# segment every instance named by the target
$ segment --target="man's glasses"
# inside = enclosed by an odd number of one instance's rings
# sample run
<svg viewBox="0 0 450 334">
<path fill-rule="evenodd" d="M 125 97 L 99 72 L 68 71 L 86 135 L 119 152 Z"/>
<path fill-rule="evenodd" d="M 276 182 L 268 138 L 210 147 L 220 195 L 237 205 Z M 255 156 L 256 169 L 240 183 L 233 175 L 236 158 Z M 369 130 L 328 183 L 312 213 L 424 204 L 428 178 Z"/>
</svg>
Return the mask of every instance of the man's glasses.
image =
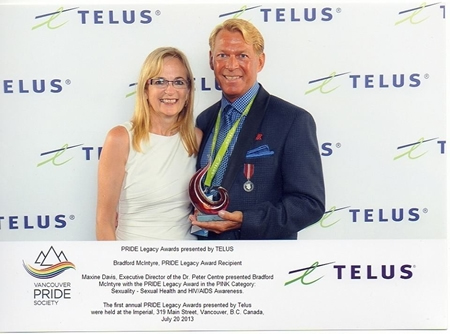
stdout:
<svg viewBox="0 0 450 334">
<path fill-rule="evenodd" d="M 158 88 L 164 89 L 168 87 L 169 83 L 172 83 L 172 86 L 177 89 L 187 89 L 189 86 L 189 81 L 183 79 L 169 80 L 158 78 L 156 79 L 149 79 L 148 82 L 149 85 L 152 85 Z"/>
</svg>

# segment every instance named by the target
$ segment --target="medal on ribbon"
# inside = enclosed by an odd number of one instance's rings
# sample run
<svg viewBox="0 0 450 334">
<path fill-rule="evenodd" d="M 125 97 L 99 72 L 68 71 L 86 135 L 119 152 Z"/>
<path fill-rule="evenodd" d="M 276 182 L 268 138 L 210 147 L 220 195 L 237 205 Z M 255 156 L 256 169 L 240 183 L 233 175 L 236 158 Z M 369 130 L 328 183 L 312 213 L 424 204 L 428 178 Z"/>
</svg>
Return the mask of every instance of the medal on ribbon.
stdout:
<svg viewBox="0 0 450 334">
<path fill-rule="evenodd" d="M 254 187 L 254 185 L 252 181 L 250 180 L 252 177 L 254 173 L 254 164 L 244 164 L 244 175 L 246 178 L 248 180 L 244 183 L 243 188 L 246 192 L 250 192 L 253 191 Z"/>
</svg>

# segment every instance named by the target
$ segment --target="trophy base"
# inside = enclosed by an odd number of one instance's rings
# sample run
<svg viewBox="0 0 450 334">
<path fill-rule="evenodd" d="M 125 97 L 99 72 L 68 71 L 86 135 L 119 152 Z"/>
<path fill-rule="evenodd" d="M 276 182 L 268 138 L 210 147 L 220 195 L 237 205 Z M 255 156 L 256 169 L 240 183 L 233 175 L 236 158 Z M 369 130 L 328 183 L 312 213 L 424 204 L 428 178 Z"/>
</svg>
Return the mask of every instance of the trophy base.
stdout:
<svg viewBox="0 0 450 334">
<path fill-rule="evenodd" d="M 214 221 L 220 221 L 224 220 L 219 216 L 217 215 L 201 214 L 201 213 L 197 215 L 197 221 L 201 222 Z"/>
<path fill-rule="evenodd" d="M 220 216 L 216 215 L 203 214 L 199 213 L 197 216 L 197 221 L 201 222 L 216 221 L 221 221 L 223 220 Z M 202 229 L 200 227 L 196 226 L 192 226 L 191 229 L 191 234 L 198 236 L 205 237 L 209 236 L 208 235 L 208 230 Z"/>
</svg>

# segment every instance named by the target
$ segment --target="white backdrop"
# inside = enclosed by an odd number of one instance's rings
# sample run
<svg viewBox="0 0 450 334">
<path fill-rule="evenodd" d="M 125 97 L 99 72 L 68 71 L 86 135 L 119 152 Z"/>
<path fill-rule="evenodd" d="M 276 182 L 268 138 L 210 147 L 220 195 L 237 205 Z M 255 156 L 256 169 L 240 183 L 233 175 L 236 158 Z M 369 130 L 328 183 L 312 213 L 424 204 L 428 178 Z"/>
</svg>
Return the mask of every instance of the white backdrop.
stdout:
<svg viewBox="0 0 450 334">
<path fill-rule="evenodd" d="M 428 239 L 440 244 L 447 238 L 446 123 L 447 100 L 446 27 L 448 12 L 448 1 L 428 3 L 409 1 L 383 2 L 328 1 L 300 2 L 238 2 L 136 1 L 131 4 L 112 0 L 108 1 L 60 3 L 53 1 L 34 3 L 0 1 L 0 17 L 2 24 L 0 35 L 0 155 L 0 241 L 93 241 L 95 228 L 96 179 L 98 155 L 107 130 L 131 117 L 134 101 L 134 87 L 141 64 L 150 50 L 163 45 L 177 46 L 188 55 L 196 78 L 196 114 L 219 99 L 220 91 L 214 87 L 214 76 L 208 65 L 208 36 L 212 28 L 222 20 L 236 15 L 252 21 L 262 32 L 266 41 L 266 65 L 258 79 L 269 92 L 307 109 L 316 119 L 325 175 L 327 212 L 321 221 L 299 233 L 299 240 L 317 240 L 318 247 L 326 249 L 328 240 L 333 239 L 356 247 L 358 240 L 367 240 L 374 250 L 381 244 L 376 241 L 392 240 L 388 250 L 402 249 L 403 241 Z M 444 260 L 428 263 L 429 268 L 447 266 Z M 422 250 L 430 259 L 434 258 L 432 248 Z M 384 252 L 377 260 L 388 262 L 389 256 Z M 5 242 L 1 252 L 16 248 Z"/>
<path fill-rule="evenodd" d="M 265 35 L 267 62 L 258 79 L 270 92 L 307 109 L 316 118 L 325 174 L 327 213 L 321 222 L 300 233 L 299 239 L 424 238 L 445 238 L 446 215 L 445 161 L 446 157 L 445 94 L 445 5 L 438 3 L 420 8 L 415 3 L 348 3 L 305 2 L 301 4 L 283 3 L 190 5 L 154 3 L 146 5 L 141 4 L 63 5 L 2 5 L 0 17 L 3 23 L 0 60 L 2 82 L 0 124 L 0 152 L 3 157 L 0 202 L 0 240 L 94 240 L 97 161 L 106 132 L 112 127 L 129 119 L 133 110 L 135 82 L 143 60 L 150 51 L 162 45 L 176 46 L 185 52 L 190 60 L 196 80 L 196 114 L 220 98 L 220 91 L 215 87 L 213 74 L 208 65 L 208 35 L 215 25 L 226 18 L 237 16 L 252 21 Z"/>
</svg>

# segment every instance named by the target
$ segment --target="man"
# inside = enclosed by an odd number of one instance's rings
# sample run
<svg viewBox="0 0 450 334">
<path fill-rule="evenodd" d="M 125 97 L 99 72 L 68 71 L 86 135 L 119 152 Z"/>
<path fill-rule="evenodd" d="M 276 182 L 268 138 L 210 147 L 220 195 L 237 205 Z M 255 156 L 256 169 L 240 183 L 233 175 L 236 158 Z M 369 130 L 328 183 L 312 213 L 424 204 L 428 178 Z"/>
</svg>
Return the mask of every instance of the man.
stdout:
<svg viewBox="0 0 450 334">
<path fill-rule="evenodd" d="M 209 170 L 205 182 L 210 187 L 221 186 L 228 190 L 230 201 L 227 211 L 220 211 L 219 215 L 224 221 L 199 222 L 194 214 L 190 216 L 192 224 L 209 231 L 207 239 L 297 239 L 297 232 L 319 220 L 324 212 L 324 187 L 321 160 L 318 148 L 315 123 L 311 115 L 304 110 L 268 93 L 257 81 L 257 74 L 263 69 L 265 61 L 264 40 L 260 33 L 250 22 L 240 19 L 231 19 L 225 21 L 214 29 L 209 39 L 210 51 L 210 66 L 222 90 L 222 99 L 201 113 L 197 119 L 197 126 L 204 132 L 197 163 L 197 168 L 205 166 L 211 157 L 213 164 L 219 159 L 219 168 Z M 233 114 L 236 120 L 232 121 L 235 126 L 229 130 L 223 130 L 227 115 Z M 224 131 L 228 134 L 222 147 L 221 138 Z M 225 170 L 222 176 L 220 166 Z M 280 77 L 280 84 L 284 84 Z"/>
</svg>

